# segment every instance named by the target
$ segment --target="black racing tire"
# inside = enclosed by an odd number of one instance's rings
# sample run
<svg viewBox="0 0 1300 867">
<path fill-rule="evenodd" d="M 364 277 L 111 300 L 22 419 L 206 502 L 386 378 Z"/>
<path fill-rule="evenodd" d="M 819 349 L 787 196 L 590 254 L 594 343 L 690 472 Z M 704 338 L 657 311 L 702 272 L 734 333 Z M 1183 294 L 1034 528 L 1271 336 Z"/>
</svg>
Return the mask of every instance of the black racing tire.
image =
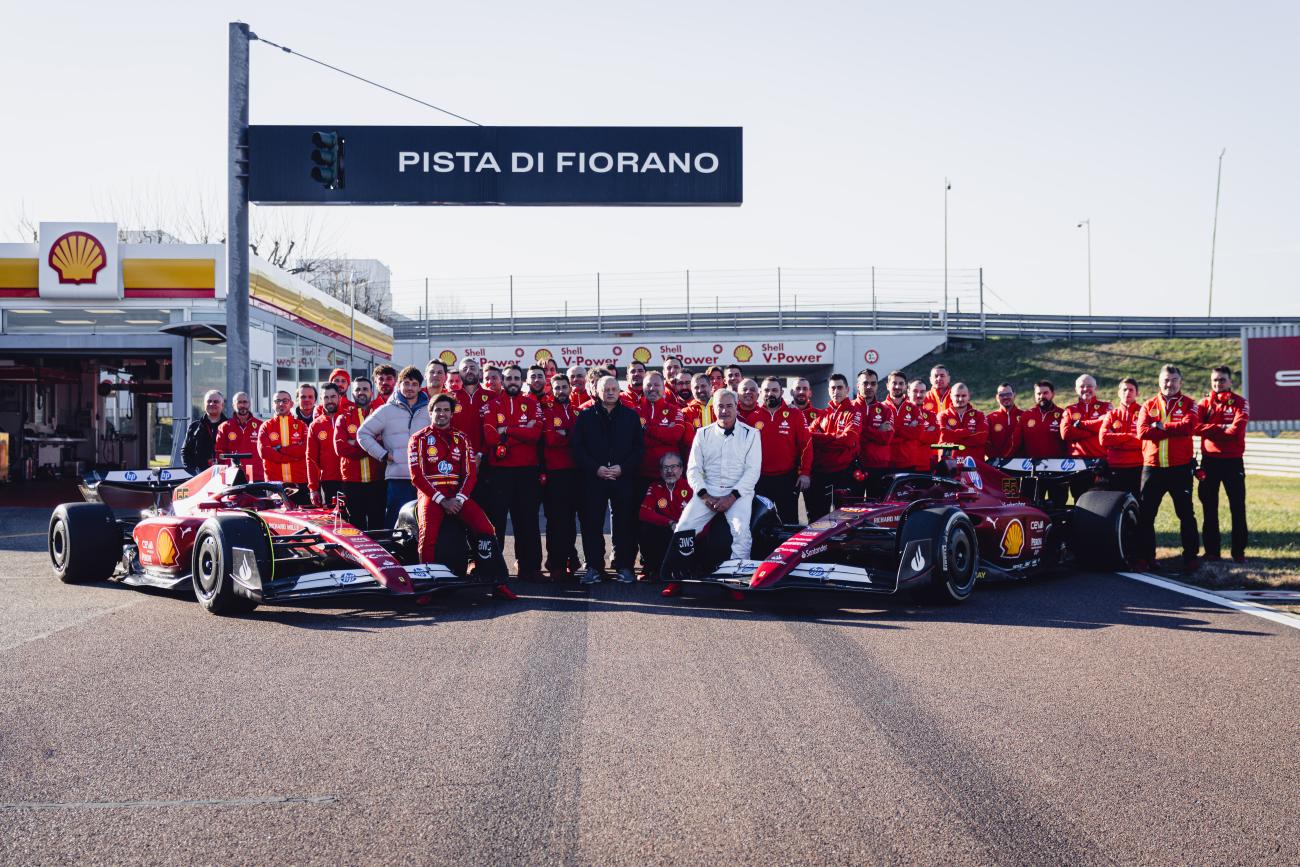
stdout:
<svg viewBox="0 0 1300 867">
<path fill-rule="evenodd" d="M 417 505 L 416 499 L 404 504 L 401 508 L 396 522 L 395 529 L 404 529 L 408 531 L 408 537 L 407 541 L 398 546 L 395 553 L 400 563 L 404 565 L 412 565 L 418 561 L 419 531 Z"/>
<path fill-rule="evenodd" d="M 70 584 L 103 581 L 111 577 L 121 559 L 123 547 L 123 533 L 110 508 L 103 503 L 74 503 L 59 505 L 52 513 L 48 530 L 48 548 L 55 575 L 61 582 Z"/>
<path fill-rule="evenodd" d="M 907 517 L 903 530 L 901 550 L 910 540 L 928 538 L 932 543 L 932 554 L 935 558 L 928 581 L 914 591 L 918 598 L 930 604 L 955 605 L 965 602 L 972 593 L 977 579 L 979 562 L 978 538 L 969 517 L 960 509 L 953 507 L 943 507 L 918 511 Z"/>
<path fill-rule="evenodd" d="M 259 603 L 238 590 L 232 572 L 234 564 L 234 547 L 251 549 L 259 562 L 270 564 L 272 553 L 267 531 L 260 520 L 250 515 L 221 515 L 210 518 L 200 527 L 194 546 L 192 580 L 195 595 L 201 606 L 212 614 L 223 616 L 245 614 L 254 610 Z"/>
<path fill-rule="evenodd" d="M 1138 503 L 1132 495 L 1124 491 L 1089 490 L 1079 497 L 1069 514 L 1068 548 L 1075 560 L 1085 567 L 1107 570 L 1123 569 L 1136 550 L 1138 519 Z"/>
</svg>

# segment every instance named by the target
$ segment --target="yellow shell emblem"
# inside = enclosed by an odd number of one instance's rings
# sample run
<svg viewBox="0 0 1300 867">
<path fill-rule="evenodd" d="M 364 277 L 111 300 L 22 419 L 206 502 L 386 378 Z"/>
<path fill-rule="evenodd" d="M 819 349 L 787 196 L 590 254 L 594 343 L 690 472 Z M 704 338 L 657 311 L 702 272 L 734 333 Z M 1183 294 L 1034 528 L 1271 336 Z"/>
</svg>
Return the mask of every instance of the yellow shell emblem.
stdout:
<svg viewBox="0 0 1300 867">
<path fill-rule="evenodd" d="M 738 362 L 749 362 L 753 357 L 753 351 L 748 345 L 742 344 L 736 347 L 733 354 L 735 358 Z"/>
<path fill-rule="evenodd" d="M 549 349 L 542 348 L 535 351 L 534 358 L 537 364 L 543 364 L 548 360 L 552 359 L 553 356 Z"/>
<path fill-rule="evenodd" d="M 632 359 L 646 364 L 652 357 L 651 351 L 647 348 L 643 346 L 637 346 L 632 353 Z"/>
<path fill-rule="evenodd" d="M 106 252 L 101 242 L 90 234 L 78 230 L 64 235 L 55 241 L 50 250 L 48 264 L 58 275 L 60 284 L 76 284 L 95 283 L 100 270 L 106 266 L 107 261 Z"/>
<path fill-rule="evenodd" d="M 177 561 L 178 549 L 174 539 L 170 531 L 164 529 L 157 538 L 156 547 L 156 551 L 159 563 L 164 566 L 171 566 L 175 565 Z"/>
<path fill-rule="evenodd" d="M 457 361 L 457 357 L 455 353 L 449 349 L 445 349 L 439 354 L 438 359 L 448 366 L 454 365 Z"/>
<path fill-rule="evenodd" d="M 1019 519 L 1013 519 L 1006 528 L 1001 539 L 1001 550 L 1004 557 L 1018 557 L 1023 549 L 1025 538 L 1024 526 Z"/>
</svg>

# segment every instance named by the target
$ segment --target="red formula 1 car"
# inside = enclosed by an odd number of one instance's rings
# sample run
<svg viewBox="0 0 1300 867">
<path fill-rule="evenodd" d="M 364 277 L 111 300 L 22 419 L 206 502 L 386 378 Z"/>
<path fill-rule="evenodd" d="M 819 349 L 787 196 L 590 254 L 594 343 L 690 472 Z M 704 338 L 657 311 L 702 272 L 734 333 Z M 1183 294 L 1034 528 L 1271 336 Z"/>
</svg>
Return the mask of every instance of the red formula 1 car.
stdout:
<svg viewBox="0 0 1300 867">
<path fill-rule="evenodd" d="M 753 560 L 725 560 L 731 539 L 722 524 L 719 539 L 697 546 L 704 565 L 679 580 L 709 583 L 744 592 L 815 589 L 891 594 L 914 590 L 930 602 L 954 604 L 966 600 L 981 577 L 1021 578 L 1073 562 L 1089 568 L 1119 569 L 1133 553 L 1137 524 L 1137 503 L 1128 493 L 1100 490 L 1086 491 L 1072 507 L 1052 505 L 1053 496 L 1076 475 L 1095 473 L 1097 461 L 1078 459 L 996 461 L 996 467 L 970 457 L 955 456 L 961 446 L 941 444 L 931 473 L 901 473 L 888 477 L 881 496 L 847 502 L 807 526 L 783 525 L 766 500 L 756 501 L 752 523 Z M 715 536 L 716 523 L 705 536 Z"/>
<path fill-rule="evenodd" d="M 491 583 L 485 576 L 506 573 L 498 552 L 472 552 L 485 562 L 472 579 L 464 576 L 469 551 L 458 522 L 448 521 L 438 549 L 456 553 L 449 563 L 418 563 L 414 502 L 405 507 L 395 529 L 364 532 L 343 519 L 339 502 L 328 508 L 299 508 L 288 499 L 291 492 L 282 482 L 247 482 L 237 462 L 246 455 L 227 455 L 233 464 L 214 466 L 192 477 L 182 469 L 115 472 L 82 484 L 83 496 L 90 502 L 59 505 L 51 516 L 48 538 L 50 556 L 56 576 L 66 583 L 116 579 L 130 585 L 171 589 L 190 583 L 202 607 L 215 614 L 247 613 L 260 604 L 353 593 L 423 594 L 437 590 Z"/>
</svg>

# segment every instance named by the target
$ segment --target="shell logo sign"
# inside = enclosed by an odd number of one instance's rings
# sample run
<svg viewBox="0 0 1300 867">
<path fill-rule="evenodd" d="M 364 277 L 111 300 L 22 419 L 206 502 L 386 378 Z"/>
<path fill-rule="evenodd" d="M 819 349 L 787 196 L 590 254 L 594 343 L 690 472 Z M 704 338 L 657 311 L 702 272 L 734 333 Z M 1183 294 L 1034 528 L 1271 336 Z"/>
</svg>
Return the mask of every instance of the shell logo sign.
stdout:
<svg viewBox="0 0 1300 867">
<path fill-rule="evenodd" d="M 174 566 L 177 562 L 178 548 L 170 530 L 165 529 L 159 533 L 156 542 L 156 555 L 159 564 L 165 566 Z"/>
<path fill-rule="evenodd" d="M 455 353 L 449 349 L 444 349 L 437 358 L 449 367 L 457 363 L 457 357 Z"/>
<path fill-rule="evenodd" d="M 746 363 L 752 360 L 753 356 L 753 350 L 748 345 L 740 344 L 735 349 L 733 354 L 737 362 Z"/>
<path fill-rule="evenodd" d="M 1023 549 L 1025 541 L 1025 532 L 1023 524 L 1019 519 L 1013 519 L 1005 529 L 1001 541 L 1001 550 L 1004 557 L 1013 558 L 1018 557 Z"/>
<path fill-rule="evenodd" d="M 117 299 L 121 297 L 121 281 L 116 223 L 41 223 L 39 229 L 38 290 L 40 297 L 54 299 Z"/>
<path fill-rule="evenodd" d="M 100 271 L 105 267 L 107 259 L 105 249 L 98 239 L 85 232 L 75 231 L 64 234 L 53 243 L 48 258 L 48 265 L 56 271 L 60 284 L 75 284 L 94 283 Z"/>
<path fill-rule="evenodd" d="M 550 350 L 546 348 L 540 348 L 535 352 L 534 357 L 536 363 L 544 365 L 546 361 L 551 360 L 553 356 Z"/>
<path fill-rule="evenodd" d="M 652 359 L 653 355 L 649 348 L 642 346 L 637 346 L 632 353 L 632 360 L 646 364 Z"/>
</svg>

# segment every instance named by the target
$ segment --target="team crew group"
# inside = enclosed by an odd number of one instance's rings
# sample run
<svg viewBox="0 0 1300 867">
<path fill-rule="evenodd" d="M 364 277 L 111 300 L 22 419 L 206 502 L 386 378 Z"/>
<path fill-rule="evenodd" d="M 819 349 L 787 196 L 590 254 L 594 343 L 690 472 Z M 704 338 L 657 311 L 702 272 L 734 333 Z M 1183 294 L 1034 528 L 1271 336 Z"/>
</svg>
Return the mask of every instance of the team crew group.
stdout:
<svg viewBox="0 0 1300 867">
<path fill-rule="evenodd" d="M 617 581 L 634 582 L 638 550 L 645 579 L 655 579 L 672 534 L 698 517 L 726 512 L 734 534 L 745 534 L 752 494 L 766 496 L 788 522 L 797 519 L 800 494 L 810 522 L 829 511 L 834 496 L 871 494 L 892 471 L 929 471 L 935 442 L 956 443 L 978 460 L 1009 458 L 1103 458 L 1099 472 L 1051 494 L 1058 505 L 1096 485 L 1130 491 L 1141 504 L 1136 569 L 1150 568 L 1155 556 L 1154 522 L 1165 494 L 1170 494 L 1180 524 L 1184 569 L 1195 569 L 1200 542 L 1191 502 L 1194 477 L 1199 475 L 1206 559 L 1219 560 L 1218 488 L 1227 492 L 1232 520 L 1231 557 L 1243 561 L 1247 542 L 1243 457 L 1248 411 L 1225 366 L 1213 369 L 1210 395 L 1198 402 L 1183 394 L 1179 369 L 1167 364 L 1160 373 L 1157 395 L 1143 401 L 1136 380 L 1121 380 L 1114 404 L 1097 398 L 1095 378 L 1083 374 L 1075 382 L 1076 402 L 1060 407 L 1050 381 L 1034 383 L 1034 405 L 1021 409 L 1009 382 L 996 387 L 998 409 L 986 414 L 972 406 L 970 390 L 937 364 L 927 384 L 892 371 L 882 383 L 874 370 L 859 371 L 853 397 L 844 374 L 830 376 L 826 408 L 814 408 L 809 380 L 795 379 L 787 404 L 781 379 L 749 380 L 737 364 L 689 374 L 678 358 L 668 358 L 660 372 L 633 360 L 622 388 L 614 365 L 557 371 L 551 359 L 545 365 L 494 367 L 463 359 L 454 372 L 436 358 L 421 370 L 378 365 L 369 379 L 335 369 L 326 384 L 276 392 L 271 419 L 255 419 L 246 393 L 233 395 L 234 415 L 226 417 L 221 393 L 205 394 L 205 413 L 188 428 L 182 457 L 188 469 L 198 471 L 229 454 L 240 454 L 249 479 L 293 483 L 299 505 L 329 505 L 339 493 L 350 522 L 363 529 L 392 528 L 404 503 L 417 500 L 422 562 L 436 562 L 438 533 L 445 515 L 456 516 L 480 550 L 502 550 L 507 517 L 514 530 L 517 575 L 523 580 L 603 580 L 606 561 L 603 525 L 610 514 Z M 693 487 L 686 468 L 706 459 L 691 446 L 709 428 L 709 461 L 729 459 L 735 429 L 759 446 L 742 454 L 759 465 L 747 490 L 716 496 Z M 1193 455 L 1193 434 L 1202 438 L 1200 470 Z M 544 553 L 538 513 L 546 514 Z M 579 526 L 585 569 L 578 560 Z M 502 582 L 498 595 L 514 596 Z M 732 547 L 748 549 L 747 536 Z"/>
</svg>

